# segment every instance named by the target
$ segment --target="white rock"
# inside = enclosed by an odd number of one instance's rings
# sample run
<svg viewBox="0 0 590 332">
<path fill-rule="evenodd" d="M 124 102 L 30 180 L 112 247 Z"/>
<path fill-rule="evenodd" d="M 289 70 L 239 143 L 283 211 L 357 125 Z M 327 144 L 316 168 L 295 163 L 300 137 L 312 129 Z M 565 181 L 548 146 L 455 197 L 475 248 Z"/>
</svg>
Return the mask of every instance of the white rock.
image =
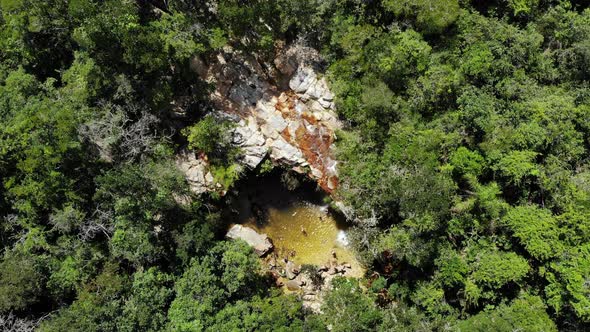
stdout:
<svg viewBox="0 0 590 332">
<path fill-rule="evenodd" d="M 311 168 L 311 172 L 314 177 L 318 178 L 322 178 L 323 174 L 320 170 L 314 167 L 309 167 Z"/>
<path fill-rule="evenodd" d="M 250 168 L 255 168 L 262 160 L 266 156 L 268 148 L 265 145 L 265 139 L 261 132 L 254 128 L 254 129 L 242 120 L 234 130 L 233 143 L 241 149 L 242 154 L 241 160 L 243 164 Z"/>
<path fill-rule="evenodd" d="M 284 118 L 279 114 L 273 114 L 268 120 L 267 118 L 267 122 L 271 129 L 277 132 L 282 132 L 287 126 L 288 125 Z"/>
<path fill-rule="evenodd" d="M 313 100 L 308 103 L 310 110 L 312 110 L 314 112 L 326 112 L 328 109 L 324 107 L 320 101 Z"/>
<path fill-rule="evenodd" d="M 237 224 L 230 228 L 226 235 L 227 238 L 234 239 L 239 239 L 243 240 L 253 247 L 254 251 L 260 256 L 262 256 L 272 249 L 273 245 L 266 234 L 261 234 L 257 233 L 254 229 Z"/>
<path fill-rule="evenodd" d="M 331 109 L 332 103 L 329 101 L 325 100 L 325 98 L 320 98 L 319 100 L 318 98 L 318 103 L 325 109 Z"/>
<path fill-rule="evenodd" d="M 297 70 L 295 74 L 289 83 L 289 87 L 297 93 L 305 93 L 310 86 L 314 84 L 317 80 L 317 76 L 311 67 L 305 66 L 300 66 Z"/>
<path fill-rule="evenodd" d="M 214 178 L 211 172 L 207 172 L 205 176 L 205 182 L 208 183 L 212 183 L 214 182 Z"/>
<path fill-rule="evenodd" d="M 193 152 L 185 151 L 176 156 L 176 164 L 179 170 L 183 172 L 191 190 L 196 194 L 200 194 L 209 190 L 215 186 L 214 180 L 210 172 L 208 172 L 208 165 L 204 160 L 197 158 Z"/>
<path fill-rule="evenodd" d="M 271 146 L 271 157 L 276 160 L 281 160 L 286 161 L 291 163 L 289 164 L 296 164 L 299 159 L 303 158 L 302 152 L 297 148 L 287 142 L 281 137 L 276 140 L 272 141 Z"/>
<path fill-rule="evenodd" d="M 311 97 L 313 99 L 320 99 L 323 95 L 326 89 L 327 89 L 324 84 L 321 83 L 324 81 L 315 81 L 314 84 L 310 85 L 306 91 L 305 93 Z"/>
<path fill-rule="evenodd" d="M 334 97 L 334 94 L 328 89 L 327 88 L 322 96 L 322 100 L 323 99 L 327 101 L 333 101 Z M 325 79 L 321 79 L 324 80 L 325 82 Z M 327 84 L 326 85 L 327 87 Z"/>
</svg>

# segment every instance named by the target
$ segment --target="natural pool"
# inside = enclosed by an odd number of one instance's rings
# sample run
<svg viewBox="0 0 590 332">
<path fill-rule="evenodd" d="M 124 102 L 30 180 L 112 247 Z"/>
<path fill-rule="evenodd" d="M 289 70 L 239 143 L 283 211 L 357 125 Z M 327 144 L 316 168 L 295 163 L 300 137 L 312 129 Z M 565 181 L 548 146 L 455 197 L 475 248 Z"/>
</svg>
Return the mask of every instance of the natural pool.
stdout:
<svg viewBox="0 0 590 332">
<path fill-rule="evenodd" d="M 298 264 L 327 265 L 335 257 L 340 264 L 348 263 L 352 266 L 348 275 L 359 277 L 363 275 L 363 270 L 348 245 L 347 231 L 348 227 L 338 215 L 334 214 L 322 200 L 323 194 L 314 190 L 310 185 L 303 185 L 299 189 L 292 191 L 287 190 L 281 182 L 278 176 L 271 175 L 246 181 L 241 187 L 239 194 L 234 202 L 234 208 L 237 213 L 233 222 L 242 224 L 254 229 L 258 232 L 267 234 L 275 246 L 274 253 L 278 259 L 286 258 Z"/>
</svg>

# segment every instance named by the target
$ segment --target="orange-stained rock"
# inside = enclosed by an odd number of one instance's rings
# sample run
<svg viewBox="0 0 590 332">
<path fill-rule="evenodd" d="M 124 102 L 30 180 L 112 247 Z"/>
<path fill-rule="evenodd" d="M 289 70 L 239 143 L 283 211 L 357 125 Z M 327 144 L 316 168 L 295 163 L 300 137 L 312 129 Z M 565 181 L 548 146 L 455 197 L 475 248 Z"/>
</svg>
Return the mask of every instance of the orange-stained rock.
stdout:
<svg viewBox="0 0 590 332">
<path fill-rule="evenodd" d="M 215 88 L 209 96 L 219 113 L 228 114 L 228 118 L 237 118 L 236 123 L 261 133 L 267 150 L 273 162 L 299 170 L 307 167 L 312 170 L 308 175 L 315 180 L 326 192 L 331 193 L 338 188 L 336 161 L 333 153 L 334 131 L 341 126 L 337 119 L 333 101 L 334 97 L 325 79 L 318 77 L 311 64 L 321 60 L 318 54 L 311 49 L 299 46 L 286 47 L 276 58 L 274 62 L 277 66 L 267 63 L 263 64 L 255 55 L 248 55 L 230 49 L 226 49 L 207 60 L 196 60 L 192 62 L 196 72 Z M 250 150 L 258 152 L 256 156 L 242 158 L 248 161 L 247 166 L 252 167 L 262 159 L 259 148 Z"/>
</svg>

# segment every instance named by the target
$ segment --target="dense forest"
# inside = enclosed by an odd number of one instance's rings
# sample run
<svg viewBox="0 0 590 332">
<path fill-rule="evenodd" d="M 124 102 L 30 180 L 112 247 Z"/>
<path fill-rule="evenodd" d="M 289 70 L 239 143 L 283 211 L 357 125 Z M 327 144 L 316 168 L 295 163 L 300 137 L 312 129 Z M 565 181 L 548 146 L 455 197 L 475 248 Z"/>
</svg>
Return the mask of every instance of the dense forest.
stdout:
<svg viewBox="0 0 590 332">
<path fill-rule="evenodd" d="M 590 9 L 585 1 L 531 0 L 0 0 L 0 331 L 581 331 L 590 329 L 590 120 Z M 340 185 L 328 199 L 346 207 L 352 247 L 367 271 L 364 278 L 335 278 L 318 313 L 305 309 L 296 294 L 286 294 L 275 286 L 258 257 L 245 242 L 224 240 L 229 196 L 213 192 L 196 195 L 173 161 L 182 148 L 206 154 L 225 190 L 242 179 L 270 172 L 290 172 L 267 161 L 254 170 L 240 170 L 234 163 L 240 151 L 231 145 L 227 134 L 232 125 L 209 116 L 216 108 L 210 99 L 211 85 L 194 71 L 194 58 L 208 59 L 227 46 L 271 64 L 280 47 L 298 43 L 317 50 L 323 59 L 321 74 L 329 83 L 342 127 L 335 143 Z M 172 117 L 174 106 L 187 114 L 181 125 Z"/>
</svg>

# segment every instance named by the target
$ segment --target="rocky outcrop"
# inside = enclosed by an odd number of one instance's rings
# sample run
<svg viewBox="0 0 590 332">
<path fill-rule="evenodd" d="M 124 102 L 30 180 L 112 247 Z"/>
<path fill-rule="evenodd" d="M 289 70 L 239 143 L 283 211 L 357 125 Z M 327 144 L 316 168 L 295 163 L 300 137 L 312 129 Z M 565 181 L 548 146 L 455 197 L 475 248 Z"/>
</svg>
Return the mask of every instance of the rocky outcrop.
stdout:
<svg viewBox="0 0 590 332">
<path fill-rule="evenodd" d="M 255 125 L 255 122 L 247 118 L 239 120 L 236 127 L 233 131 L 232 136 L 232 143 L 240 148 L 242 153 L 241 160 L 243 164 L 251 168 L 255 168 L 264 159 L 268 152 L 268 149 L 265 138 Z"/>
<path fill-rule="evenodd" d="M 220 188 L 220 184 L 216 183 L 212 174 L 209 170 L 209 164 L 204 156 L 198 156 L 193 152 L 187 151 L 183 151 L 177 155 L 175 161 L 178 168 L 183 172 L 191 190 L 196 194 L 200 194 L 208 191 L 212 191 Z"/>
<path fill-rule="evenodd" d="M 291 280 L 296 278 L 300 271 L 300 267 L 295 266 L 295 265 L 292 261 L 288 261 L 285 266 L 285 274 L 287 278 Z"/>
<path fill-rule="evenodd" d="M 264 256 L 268 252 L 273 249 L 273 244 L 269 239 L 266 234 L 261 234 L 257 233 L 254 229 L 237 224 L 231 227 L 229 231 L 227 232 L 226 237 L 230 239 L 239 239 L 243 240 L 247 243 L 253 248 L 257 255 Z"/>
<path fill-rule="evenodd" d="M 292 46 L 279 53 L 272 64 L 259 62 L 256 57 L 227 48 L 206 61 L 199 58 L 192 59 L 191 67 L 201 78 L 211 83 L 214 89 L 210 96 L 218 114 L 234 120 L 236 125 L 233 131 L 233 143 L 242 150 L 241 164 L 253 169 L 268 155 L 274 163 L 289 167 L 296 171 L 307 174 L 318 182 L 323 189 L 330 193 L 337 188 L 338 180 L 336 167 L 337 163 L 333 155 L 334 131 L 342 126 L 335 113 L 334 98 L 325 79 L 319 76 L 314 68 L 321 61 L 317 52 L 310 48 L 299 46 Z M 210 183 L 196 184 L 193 180 L 192 188 L 198 193 L 205 191 L 210 187 Z M 194 180 L 205 179 L 193 171 L 189 176 Z M 193 168 L 181 167 L 184 172 Z"/>
<path fill-rule="evenodd" d="M 300 290 L 303 285 L 305 284 L 302 280 L 298 278 L 299 279 L 289 280 L 285 285 L 285 287 L 290 291 L 296 291 Z"/>
<path fill-rule="evenodd" d="M 354 271 L 351 264 L 344 262 L 339 262 L 335 254 L 333 254 L 331 259 L 324 265 L 314 268 L 303 268 L 297 265 L 292 261 L 286 258 L 278 260 L 276 251 L 265 257 L 267 273 L 275 279 L 276 285 L 296 294 L 301 298 L 304 307 L 314 312 L 319 313 L 325 295 L 332 287 L 332 283 L 333 279 L 339 276 L 350 277 L 360 277 L 359 273 Z"/>
</svg>

